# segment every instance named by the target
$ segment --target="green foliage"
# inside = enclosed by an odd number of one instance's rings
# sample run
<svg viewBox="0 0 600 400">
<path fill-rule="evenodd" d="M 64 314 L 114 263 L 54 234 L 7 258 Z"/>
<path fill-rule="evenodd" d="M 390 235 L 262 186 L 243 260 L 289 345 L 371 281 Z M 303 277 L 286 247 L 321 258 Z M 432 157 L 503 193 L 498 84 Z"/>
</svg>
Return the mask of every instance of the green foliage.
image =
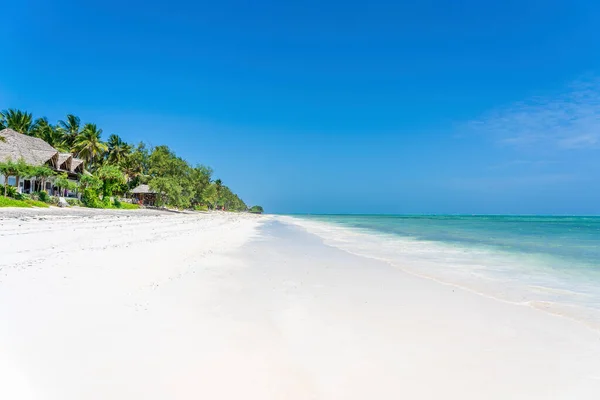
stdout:
<svg viewBox="0 0 600 400">
<path fill-rule="evenodd" d="M 134 209 L 138 209 L 140 208 L 139 205 L 135 204 L 134 204 L 123 202 L 118 203 L 121 204 L 116 208 L 132 210 Z M 116 200 L 115 202 L 115 207 L 116 205 Z"/>
<path fill-rule="evenodd" d="M 99 161 L 107 150 L 108 148 L 106 144 L 101 139 L 102 129 L 98 129 L 96 125 L 88 123 L 84 125 L 83 129 L 79 135 L 74 139 L 73 149 L 76 154 L 86 162 L 88 169 L 92 170 L 96 168 Z"/>
<path fill-rule="evenodd" d="M 15 198 L 20 194 L 17 192 L 17 188 L 13 186 L 6 186 L 6 191 L 5 196 L 8 197 Z"/>
<path fill-rule="evenodd" d="M 67 203 L 71 206 L 81 206 L 83 205 L 81 201 L 79 199 L 73 198 L 66 198 Z"/>
<path fill-rule="evenodd" d="M 58 122 L 58 127 L 64 134 L 64 139 L 66 148 L 71 149 L 73 148 L 76 139 L 80 133 L 80 127 L 81 123 L 80 118 L 73 115 L 69 114 L 66 121 L 62 121 L 62 120 Z"/>
<path fill-rule="evenodd" d="M 46 208 L 50 206 L 47 203 L 30 199 L 26 199 L 25 202 L 31 206 L 36 207 L 42 208 Z"/>
<path fill-rule="evenodd" d="M 216 186 L 215 184 L 211 184 L 204 188 L 204 189 L 202 193 L 202 197 L 203 201 L 210 205 L 213 209 L 216 208 L 218 200 L 218 195 L 217 191 Z"/>
<path fill-rule="evenodd" d="M 103 205 L 100 199 L 96 190 L 92 188 L 88 187 L 89 188 L 84 189 L 83 194 L 81 198 L 82 203 L 87 207 L 94 208 L 103 208 Z"/>
<path fill-rule="evenodd" d="M 101 189 L 103 197 L 111 197 L 114 193 L 119 191 L 126 182 L 126 177 L 121 171 L 119 167 L 115 165 L 106 164 L 101 167 L 96 171 L 95 175 L 102 183 Z"/>
<path fill-rule="evenodd" d="M 39 200 L 45 203 L 49 203 L 50 201 L 50 197 L 47 192 L 43 191 L 39 191 L 41 192 L 37 192 L 36 194 Z"/>
<path fill-rule="evenodd" d="M 47 118 L 43 117 L 44 118 L 39 118 L 35 121 L 31 130 L 33 135 L 43 140 L 49 144 L 53 147 L 59 150 L 64 152 L 69 151 L 69 147 L 66 141 L 65 131 L 58 126 L 54 126 L 50 124 Z"/>
<path fill-rule="evenodd" d="M 19 200 L 3 196 L 0 196 L 0 207 L 25 207 L 23 208 L 30 207 L 28 203 L 22 200 Z"/>
<path fill-rule="evenodd" d="M 196 205 L 195 207 L 194 205 L 194 210 L 197 211 L 208 211 L 208 206 L 206 205 Z"/>
<path fill-rule="evenodd" d="M 76 190 L 78 188 L 76 183 L 72 182 L 73 181 L 68 180 L 67 175 L 63 173 L 63 174 L 58 175 L 56 179 L 54 181 L 54 185 L 58 187 L 60 189 L 66 189 L 72 191 Z"/>
<path fill-rule="evenodd" d="M 107 162 L 114 164 L 118 164 L 125 160 L 131 152 L 131 146 L 123 141 L 118 135 L 113 134 L 109 138 L 107 144 L 108 148 L 107 157 Z"/>
<path fill-rule="evenodd" d="M 25 111 L 18 110 L 14 109 L 9 109 L 2 112 L 3 120 L 3 125 L 7 128 L 12 129 L 20 133 L 28 135 L 33 135 L 32 129 L 33 127 L 33 121 L 32 114 Z"/>
<path fill-rule="evenodd" d="M 264 210 L 262 206 L 254 205 L 256 206 L 252 206 L 249 210 L 249 212 L 254 213 L 261 213 L 261 215 L 264 211 Z"/>
<path fill-rule="evenodd" d="M 79 184 L 80 188 L 84 190 L 88 188 L 96 190 L 100 189 L 102 187 L 103 183 L 97 176 L 93 175 L 82 174 L 80 177 Z"/>
<path fill-rule="evenodd" d="M 42 202 L 29 199 L 21 200 L 10 198 L 4 196 L 0 196 L 0 207 L 22 207 L 20 208 L 36 207 L 47 208 L 48 204 Z"/>
<path fill-rule="evenodd" d="M 8 127 L 25 134 L 38 137 L 63 152 L 71 152 L 85 161 L 86 174 L 82 174 L 79 189 L 84 195 L 84 202 L 91 207 L 116 207 L 109 200 L 112 196 L 122 194 L 142 183 L 146 183 L 160 194 L 157 197 L 160 204 L 178 208 L 219 208 L 235 211 L 248 209 L 243 201 L 218 179 L 211 184 L 212 170 L 202 165 L 192 166 L 164 145 L 148 148 L 143 142 L 134 147 L 124 141 L 117 135 L 110 135 L 106 143 L 102 139 L 102 129 L 91 123 L 82 124 L 77 116 L 70 114 L 53 126 L 45 116 L 34 121 L 32 114 L 24 111 L 10 109 L 0 112 L 0 129 Z M 19 179 L 34 176 L 39 179 L 44 187 L 45 180 L 53 175 L 54 171 L 47 167 L 30 167 L 18 162 L 8 161 L 0 164 L 0 173 L 6 177 L 15 176 L 18 184 Z M 58 176 L 55 181 L 55 185 L 62 189 L 74 190 L 78 188 L 64 176 Z M 94 176 L 89 176 L 88 172 L 95 172 Z"/>
</svg>

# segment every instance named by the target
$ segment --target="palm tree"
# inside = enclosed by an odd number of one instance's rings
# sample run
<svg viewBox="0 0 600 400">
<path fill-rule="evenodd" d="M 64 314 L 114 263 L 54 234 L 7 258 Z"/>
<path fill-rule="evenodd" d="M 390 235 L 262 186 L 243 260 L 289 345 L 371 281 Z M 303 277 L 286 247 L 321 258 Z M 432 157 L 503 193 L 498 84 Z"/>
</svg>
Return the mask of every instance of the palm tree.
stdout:
<svg viewBox="0 0 600 400">
<path fill-rule="evenodd" d="M 105 143 L 101 141 L 101 136 L 102 130 L 97 128 L 95 124 L 87 123 L 83 128 L 81 132 L 75 140 L 73 150 L 77 155 L 85 161 L 89 169 L 93 169 L 96 162 L 102 158 L 108 147 Z"/>
<path fill-rule="evenodd" d="M 62 129 L 56 126 L 51 125 L 46 117 L 36 119 L 32 129 L 34 136 L 35 136 L 43 140 L 58 150 L 68 152 L 69 148 L 66 143 L 66 139 L 64 133 Z"/>
<path fill-rule="evenodd" d="M 117 135 L 112 134 L 114 135 L 110 135 L 107 143 L 108 147 L 107 161 L 110 163 L 117 164 L 124 160 L 131 151 L 131 146 L 125 142 Z"/>
<path fill-rule="evenodd" d="M 19 110 L 13 109 L 9 109 L 2 112 L 4 119 L 4 125 L 8 128 L 12 129 L 20 133 L 28 135 L 33 135 L 32 129 L 33 127 L 33 123 L 32 114 Z"/>
<path fill-rule="evenodd" d="M 65 141 L 68 147 L 73 147 L 77 138 L 81 132 L 80 127 L 81 123 L 80 118 L 71 114 L 67 114 L 67 121 L 59 121 L 58 125 L 64 132 L 65 137 Z"/>
<path fill-rule="evenodd" d="M 119 165 L 122 171 L 126 177 L 128 182 L 142 175 L 143 170 L 142 166 L 137 159 L 134 154 L 128 154 L 120 161 Z"/>
<path fill-rule="evenodd" d="M 2 130 L 6 128 L 6 121 L 4 115 L 2 111 L 0 111 L 0 130 Z"/>
</svg>

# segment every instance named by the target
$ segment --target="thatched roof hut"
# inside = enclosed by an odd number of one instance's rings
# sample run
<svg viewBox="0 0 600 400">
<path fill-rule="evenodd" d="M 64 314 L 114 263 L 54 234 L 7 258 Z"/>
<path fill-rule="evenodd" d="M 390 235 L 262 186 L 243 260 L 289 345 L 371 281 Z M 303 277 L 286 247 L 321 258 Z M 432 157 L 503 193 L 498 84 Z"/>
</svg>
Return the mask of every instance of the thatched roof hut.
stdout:
<svg viewBox="0 0 600 400">
<path fill-rule="evenodd" d="M 17 161 L 23 159 L 28 165 L 40 166 L 46 164 L 54 168 L 58 168 L 59 152 L 43 140 L 38 138 L 25 135 L 17 132 L 11 129 L 5 129 L 0 131 L 0 135 L 5 139 L 0 142 L 0 162 L 4 162 L 8 160 Z"/>
<path fill-rule="evenodd" d="M 62 171 L 68 172 L 74 174 L 79 173 L 83 173 L 83 160 L 75 158 L 69 153 L 59 153 L 57 165 L 57 170 Z"/>
<path fill-rule="evenodd" d="M 59 153 L 57 164 L 57 169 L 68 171 L 70 171 L 71 165 L 72 155 L 69 153 Z"/>
<path fill-rule="evenodd" d="M 146 184 L 142 184 L 131 190 L 132 198 L 136 199 L 139 204 L 149 206 L 155 206 L 157 203 L 157 197 L 158 193 L 152 189 Z"/>
<path fill-rule="evenodd" d="M 133 189 L 131 191 L 132 194 L 156 194 L 159 193 L 155 191 L 150 188 L 149 185 L 145 184 L 142 184 Z"/>
<path fill-rule="evenodd" d="M 84 171 L 84 161 L 80 159 L 76 158 L 72 158 L 70 171 L 73 173 L 83 173 Z"/>
</svg>

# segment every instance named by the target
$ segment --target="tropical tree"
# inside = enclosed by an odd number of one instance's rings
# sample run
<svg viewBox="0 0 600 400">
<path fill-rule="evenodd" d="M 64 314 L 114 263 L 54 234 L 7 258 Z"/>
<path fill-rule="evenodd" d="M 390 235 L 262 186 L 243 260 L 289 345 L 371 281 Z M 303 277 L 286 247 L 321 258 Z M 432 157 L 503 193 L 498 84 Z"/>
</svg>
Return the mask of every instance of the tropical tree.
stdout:
<svg viewBox="0 0 600 400">
<path fill-rule="evenodd" d="M 97 170 L 95 174 L 102 182 L 102 190 L 103 198 L 109 198 L 123 186 L 126 182 L 126 178 L 118 166 L 112 165 L 104 165 Z"/>
<path fill-rule="evenodd" d="M 54 185 L 58 187 L 60 195 L 61 194 L 62 196 L 62 189 L 73 190 L 77 189 L 77 184 L 69 180 L 68 179 L 67 174 L 63 173 L 58 176 L 54 181 Z"/>
<path fill-rule="evenodd" d="M 48 178 L 55 175 L 55 173 L 52 169 L 45 165 L 42 166 L 34 167 L 32 168 L 32 173 L 35 177 L 40 179 L 41 187 L 41 191 L 45 191 L 45 183 L 47 179 Z"/>
<path fill-rule="evenodd" d="M 117 135 L 114 134 L 109 136 L 107 144 L 108 147 L 107 160 L 110 163 L 117 164 L 123 161 L 131 152 L 131 146 L 125 142 Z"/>
<path fill-rule="evenodd" d="M 11 176 L 15 176 L 18 172 L 18 168 L 16 164 L 11 160 L 9 159 L 4 162 L 0 162 L 0 172 L 4 177 L 4 196 L 7 196 L 8 178 Z"/>
<path fill-rule="evenodd" d="M 54 126 L 50 124 L 47 118 L 43 117 L 36 120 L 32 129 L 33 135 L 43 140 L 49 144 L 53 147 L 59 150 L 67 153 L 70 149 L 66 142 L 66 138 L 63 131 L 60 127 Z"/>
<path fill-rule="evenodd" d="M 28 135 L 32 135 L 33 121 L 32 114 L 25 111 L 18 110 L 14 109 L 9 109 L 2 112 L 3 116 L 4 122 L 5 127 L 12 129 L 20 133 Z"/>
<path fill-rule="evenodd" d="M 101 136 L 102 130 L 97 128 L 98 127 L 94 124 L 89 123 L 84 125 L 83 129 L 76 139 L 74 143 L 73 149 L 79 158 L 85 160 L 87 167 L 91 170 L 95 167 L 95 163 L 102 158 L 108 147 L 105 143 L 101 141 Z"/>
<path fill-rule="evenodd" d="M 21 158 L 16 162 L 12 164 L 12 168 L 13 168 L 12 172 L 9 176 L 15 176 L 16 180 L 16 186 L 18 190 L 20 181 L 21 178 L 28 178 L 34 176 L 35 167 L 29 165 Z"/>
<path fill-rule="evenodd" d="M 203 190 L 202 197 L 204 202 L 211 206 L 211 208 L 216 209 L 218 201 L 218 195 L 216 187 L 217 186 L 213 183 L 209 185 Z"/>
<path fill-rule="evenodd" d="M 71 149 L 74 145 L 77 138 L 81 132 L 80 126 L 81 124 L 80 118 L 72 114 L 68 114 L 66 121 L 61 120 L 58 122 L 58 126 L 63 132 L 65 136 L 65 141 L 67 146 Z"/>
<path fill-rule="evenodd" d="M 0 130 L 2 130 L 6 128 L 6 121 L 4 115 L 2 111 L 0 111 Z M 4 141 L 4 137 L 0 137 L 0 141 Z"/>
</svg>

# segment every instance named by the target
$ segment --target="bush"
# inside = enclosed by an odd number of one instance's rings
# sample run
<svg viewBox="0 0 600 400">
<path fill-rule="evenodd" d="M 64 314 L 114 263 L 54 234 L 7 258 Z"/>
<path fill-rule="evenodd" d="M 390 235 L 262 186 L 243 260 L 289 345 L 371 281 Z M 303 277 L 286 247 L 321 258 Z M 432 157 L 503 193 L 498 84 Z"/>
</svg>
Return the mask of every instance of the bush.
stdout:
<svg viewBox="0 0 600 400">
<path fill-rule="evenodd" d="M 208 206 L 206 205 L 196 205 L 194 208 L 195 211 L 208 211 Z"/>
<path fill-rule="evenodd" d="M 12 186 L 8 185 L 10 186 L 6 186 L 6 197 L 8 197 L 15 198 L 18 194 L 16 187 Z M 4 194 L 4 187 L 2 187 L 2 194 Z"/>
<path fill-rule="evenodd" d="M 120 201 L 118 198 L 114 198 L 114 199 L 113 203 L 116 208 L 121 208 L 122 203 Z"/>
<path fill-rule="evenodd" d="M 31 196 L 29 194 L 21 193 L 17 193 L 14 198 L 18 200 L 31 200 Z"/>
<path fill-rule="evenodd" d="M 78 207 L 82 206 L 82 202 L 79 200 L 75 198 L 66 198 L 67 203 L 71 206 L 78 206 Z"/>
<path fill-rule="evenodd" d="M 90 188 L 86 188 L 84 191 L 83 195 L 81 200 L 84 206 L 91 208 L 103 208 L 103 205 L 99 198 L 97 193 L 96 190 Z"/>
<path fill-rule="evenodd" d="M 111 198 L 107 196 L 104 196 L 101 202 L 102 204 L 102 208 L 112 208 L 114 207 L 111 201 Z"/>
<path fill-rule="evenodd" d="M 36 194 L 40 202 L 41 201 L 47 203 L 51 202 L 50 201 L 50 197 L 47 192 L 43 191 L 39 191 L 41 192 L 37 192 Z"/>
</svg>

